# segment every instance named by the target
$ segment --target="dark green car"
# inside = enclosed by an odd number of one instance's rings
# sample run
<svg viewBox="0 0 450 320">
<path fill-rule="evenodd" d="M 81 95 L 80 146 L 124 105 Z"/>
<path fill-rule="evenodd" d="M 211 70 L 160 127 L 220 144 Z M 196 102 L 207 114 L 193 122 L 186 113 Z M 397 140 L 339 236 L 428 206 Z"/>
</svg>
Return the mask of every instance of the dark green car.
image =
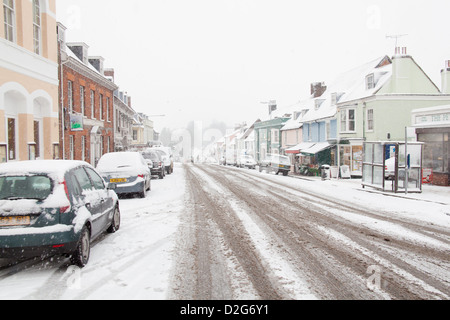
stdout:
<svg viewBox="0 0 450 320">
<path fill-rule="evenodd" d="M 1 164 L 0 169 L 0 258 L 17 259 L 36 257 L 41 256 L 45 257 L 59 254 L 70 256 L 72 263 L 83 268 L 88 262 L 90 255 L 90 243 L 106 231 L 112 233 L 117 231 L 120 226 L 120 214 L 118 198 L 115 192 L 106 186 L 104 181 L 92 166 L 84 162 L 74 161 L 50 161 L 29 161 Z"/>
</svg>

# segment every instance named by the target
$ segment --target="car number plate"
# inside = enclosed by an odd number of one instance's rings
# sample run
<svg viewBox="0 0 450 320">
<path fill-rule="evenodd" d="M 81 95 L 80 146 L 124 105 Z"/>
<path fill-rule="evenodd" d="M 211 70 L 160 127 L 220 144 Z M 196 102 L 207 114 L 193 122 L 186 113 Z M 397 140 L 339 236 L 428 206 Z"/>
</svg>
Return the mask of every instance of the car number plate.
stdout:
<svg viewBox="0 0 450 320">
<path fill-rule="evenodd" d="M 13 216 L 9 217 L 0 217 L 0 227 L 11 226 L 27 226 L 31 224 L 31 220 L 30 216 Z"/>
<path fill-rule="evenodd" d="M 123 183 L 127 182 L 127 179 L 123 178 L 121 179 L 110 179 L 110 183 Z"/>
</svg>

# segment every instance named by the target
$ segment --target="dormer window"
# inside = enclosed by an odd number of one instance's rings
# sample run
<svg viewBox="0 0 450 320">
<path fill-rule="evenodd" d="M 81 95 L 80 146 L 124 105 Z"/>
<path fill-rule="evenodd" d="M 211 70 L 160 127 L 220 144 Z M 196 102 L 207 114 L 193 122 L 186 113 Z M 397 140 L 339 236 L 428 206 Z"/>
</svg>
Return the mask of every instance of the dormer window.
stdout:
<svg viewBox="0 0 450 320">
<path fill-rule="evenodd" d="M 375 88 L 375 78 L 373 73 L 366 76 L 366 90 L 369 90 Z"/>
<path fill-rule="evenodd" d="M 316 99 L 315 102 L 315 110 L 318 110 L 322 104 L 325 100 L 323 99 Z"/>
</svg>

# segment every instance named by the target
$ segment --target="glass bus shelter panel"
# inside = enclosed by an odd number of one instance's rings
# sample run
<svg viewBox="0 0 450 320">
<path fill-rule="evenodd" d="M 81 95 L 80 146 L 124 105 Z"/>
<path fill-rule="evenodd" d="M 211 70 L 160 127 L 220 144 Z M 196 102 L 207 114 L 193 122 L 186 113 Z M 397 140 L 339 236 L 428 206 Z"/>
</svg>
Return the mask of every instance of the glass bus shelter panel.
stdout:
<svg viewBox="0 0 450 320">
<path fill-rule="evenodd" d="M 385 149 L 384 145 L 379 143 L 373 142 L 366 142 L 364 145 L 363 168 L 362 181 L 363 186 L 369 186 L 378 189 L 384 190 L 385 186 Z"/>
<path fill-rule="evenodd" d="M 378 164 L 383 164 L 385 159 L 385 149 L 384 145 L 379 144 L 375 144 L 374 146 L 373 155 L 373 163 Z"/>
<path fill-rule="evenodd" d="M 399 147 L 398 181 L 398 192 L 422 192 L 422 162 L 423 144 L 412 144 L 408 143 L 408 145 L 402 144 Z M 406 151 L 409 157 L 409 161 L 406 155 Z"/>
</svg>

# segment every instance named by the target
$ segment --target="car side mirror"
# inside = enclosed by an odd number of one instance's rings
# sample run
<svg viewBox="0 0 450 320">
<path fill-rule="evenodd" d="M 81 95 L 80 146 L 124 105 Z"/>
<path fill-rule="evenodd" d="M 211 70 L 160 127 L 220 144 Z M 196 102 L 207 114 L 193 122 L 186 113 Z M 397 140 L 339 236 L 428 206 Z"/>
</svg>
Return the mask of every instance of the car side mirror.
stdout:
<svg viewBox="0 0 450 320">
<path fill-rule="evenodd" d="M 116 188 L 116 184 L 114 183 L 109 183 L 107 189 L 110 190 L 115 190 Z"/>
</svg>

